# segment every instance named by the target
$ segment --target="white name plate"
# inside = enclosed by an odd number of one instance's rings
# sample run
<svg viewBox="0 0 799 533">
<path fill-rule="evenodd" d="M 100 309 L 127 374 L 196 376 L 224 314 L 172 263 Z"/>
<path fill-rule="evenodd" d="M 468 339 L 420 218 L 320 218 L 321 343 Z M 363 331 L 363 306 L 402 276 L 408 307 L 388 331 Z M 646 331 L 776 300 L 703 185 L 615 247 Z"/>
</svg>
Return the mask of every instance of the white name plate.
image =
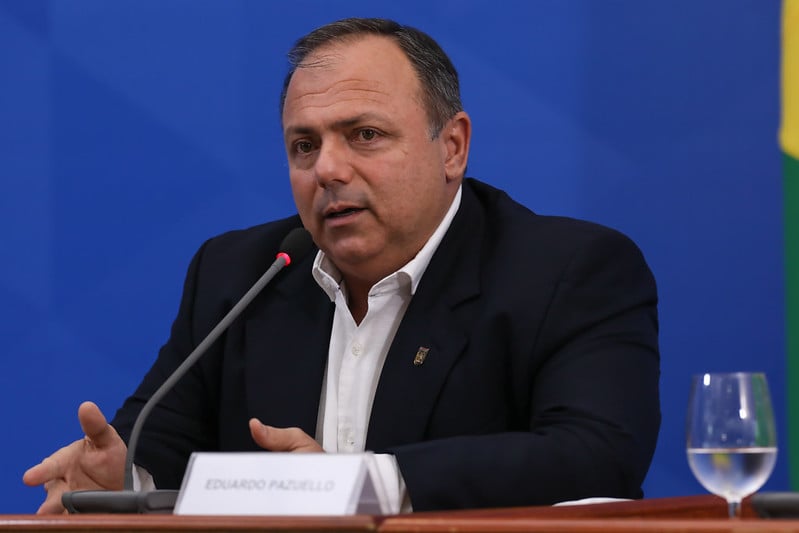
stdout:
<svg viewBox="0 0 799 533">
<path fill-rule="evenodd" d="M 250 452 L 227 453 L 196 452 L 191 456 L 174 511 L 175 514 L 190 515 L 332 515 L 381 514 L 381 507 L 376 494 L 374 481 L 370 471 L 371 453 L 351 454 Z"/>
</svg>

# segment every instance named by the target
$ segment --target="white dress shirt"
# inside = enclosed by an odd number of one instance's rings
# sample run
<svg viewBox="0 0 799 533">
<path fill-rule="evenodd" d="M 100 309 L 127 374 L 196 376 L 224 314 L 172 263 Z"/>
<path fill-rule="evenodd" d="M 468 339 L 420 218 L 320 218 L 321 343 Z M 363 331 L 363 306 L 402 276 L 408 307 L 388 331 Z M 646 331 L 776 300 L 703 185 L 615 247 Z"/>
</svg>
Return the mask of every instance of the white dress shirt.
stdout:
<svg viewBox="0 0 799 533">
<path fill-rule="evenodd" d="M 347 293 L 340 273 L 322 251 L 317 252 L 312 271 L 313 277 L 335 305 L 327 366 L 320 399 L 316 438 L 326 452 L 362 452 L 365 448 L 366 436 L 373 401 L 384 361 L 409 303 L 433 255 L 450 225 L 460 204 L 461 192 L 460 187 L 447 213 L 428 241 L 414 258 L 398 270 L 376 283 L 369 291 L 367 312 L 360 324 L 356 324 L 347 305 Z M 376 490 L 393 514 L 410 509 L 410 503 L 395 457 L 388 454 L 375 455 L 378 478 Z"/>
</svg>

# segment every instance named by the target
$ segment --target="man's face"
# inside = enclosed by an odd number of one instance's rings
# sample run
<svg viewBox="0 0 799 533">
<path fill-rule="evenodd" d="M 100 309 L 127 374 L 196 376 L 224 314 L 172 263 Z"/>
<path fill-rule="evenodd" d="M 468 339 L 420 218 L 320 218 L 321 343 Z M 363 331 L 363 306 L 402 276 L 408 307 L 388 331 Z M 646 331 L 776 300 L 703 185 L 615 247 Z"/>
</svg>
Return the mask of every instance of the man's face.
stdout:
<svg viewBox="0 0 799 533">
<path fill-rule="evenodd" d="M 463 168 L 458 171 L 451 162 L 454 145 L 446 133 L 431 140 L 429 121 L 421 99 L 420 84 L 410 63 L 398 46 L 387 37 L 365 36 L 341 43 L 330 44 L 311 54 L 293 76 L 287 90 L 282 119 L 293 195 L 301 219 L 316 243 L 340 269 L 347 279 L 373 283 L 397 269 L 414 257 L 435 229 L 448 208 L 460 182 Z M 468 148 L 468 116 L 466 122 L 466 152 Z"/>
</svg>

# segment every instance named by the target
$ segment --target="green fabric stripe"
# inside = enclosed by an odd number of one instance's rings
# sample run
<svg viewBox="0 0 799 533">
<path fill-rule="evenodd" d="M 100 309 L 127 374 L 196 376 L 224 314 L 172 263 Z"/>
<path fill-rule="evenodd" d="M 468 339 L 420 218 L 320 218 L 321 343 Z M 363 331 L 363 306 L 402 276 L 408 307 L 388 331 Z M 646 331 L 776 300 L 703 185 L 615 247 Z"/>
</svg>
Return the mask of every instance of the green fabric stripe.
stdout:
<svg viewBox="0 0 799 533">
<path fill-rule="evenodd" d="M 788 372 L 787 391 L 789 420 L 788 429 L 790 477 L 793 490 L 799 490 L 799 161 L 786 154 L 784 158 L 784 182 L 785 258 L 787 363 Z"/>
</svg>

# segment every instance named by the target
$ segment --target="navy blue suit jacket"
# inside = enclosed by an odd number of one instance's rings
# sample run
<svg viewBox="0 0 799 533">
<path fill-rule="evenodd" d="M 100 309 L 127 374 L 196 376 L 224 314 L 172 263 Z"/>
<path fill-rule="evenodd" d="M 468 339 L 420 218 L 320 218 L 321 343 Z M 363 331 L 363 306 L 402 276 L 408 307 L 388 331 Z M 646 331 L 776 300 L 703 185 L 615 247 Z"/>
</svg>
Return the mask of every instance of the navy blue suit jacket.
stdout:
<svg viewBox="0 0 799 533">
<path fill-rule="evenodd" d="M 415 510 L 543 504 L 591 496 L 638 497 L 654 450 L 660 421 L 658 388 L 657 299 L 654 279 L 636 245 L 616 231 L 577 220 L 535 215 L 502 192 L 476 180 L 466 179 L 458 213 L 430 263 L 400 325 L 382 370 L 369 423 L 366 449 L 396 455 Z M 257 450 L 246 423 L 251 416 L 274 426 L 296 426 L 314 436 L 334 306 L 310 276 L 313 252 L 281 273 L 153 412 L 145 428 L 135 462 L 151 471 L 159 488 L 179 487 L 189 454 L 196 450 Z M 281 239 L 301 221 L 294 217 L 227 234 L 208 240 L 195 256 L 188 271 L 181 305 L 169 339 L 138 389 L 118 411 L 112 423 L 127 441 L 135 416 L 151 394 L 270 265 Z M 412 364 L 419 347 L 430 348 L 423 365 Z"/>
</svg>

